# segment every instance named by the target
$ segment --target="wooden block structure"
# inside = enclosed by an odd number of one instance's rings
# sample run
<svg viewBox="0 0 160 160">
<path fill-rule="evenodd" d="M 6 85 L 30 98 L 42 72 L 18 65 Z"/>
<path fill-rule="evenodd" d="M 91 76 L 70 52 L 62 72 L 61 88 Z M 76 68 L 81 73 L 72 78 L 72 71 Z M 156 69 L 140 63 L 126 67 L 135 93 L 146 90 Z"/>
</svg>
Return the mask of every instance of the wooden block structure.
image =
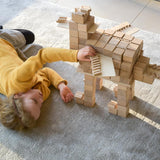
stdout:
<svg viewBox="0 0 160 160">
<path fill-rule="evenodd" d="M 117 102 L 113 101 L 109 102 L 108 106 L 108 110 L 110 113 L 118 115 L 122 117 L 127 117 L 129 110 L 129 101 L 134 98 L 135 79 L 143 82 L 152 84 L 155 78 L 160 79 L 160 66 L 154 65 L 149 65 L 150 58 L 143 56 L 143 40 L 122 32 L 124 28 L 130 27 L 130 23 L 126 22 L 106 30 L 97 28 L 95 32 L 90 34 L 88 31 L 90 27 L 94 24 L 94 16 L 89 15 L 91 11 L 90 7 L 83 6 L 75 9 L 75 13 L 72 14 L 72 20 L 69 25 L 70 33 L 70 49 L 78 49 L 84 47 L 85 45 L 89 45 L 93 46 L 98 53 L 112 58 L 116 75 L 115 77 L 105 77 L 118 85 L 114 90 L 115 94 L 115 97 L 117 97 Z M 102 75 L 101 69 L 102 69 L 100 56 L 98 55 L 90 58 L 92 62 L 80 62 L 81 69 L 85 74 L 85 79 L 84 94 L 80 93 L 81 97 L 76 101 L 81 104 L 81 99 L 83 94 L 83 105 L 93 107 L 95 103 L 95 94 L 97 83 L 100 89 L 102 85 L 101 73 Z"/>
<path fill-rule="evenodd" d="M 94 23 L 94 16 L 90 16 L 91 8 L 87 6 L 81 6 L 80 8 L 76 8 L 75 10 L 76 11 L 72 13 L 72 19 L 69 23 L 70 45 L 70 49 L 79 49 L 83 47 L 85 45 L 87 38 L 88 40 L 91 35 L 88 31 Z"/>
</svg>

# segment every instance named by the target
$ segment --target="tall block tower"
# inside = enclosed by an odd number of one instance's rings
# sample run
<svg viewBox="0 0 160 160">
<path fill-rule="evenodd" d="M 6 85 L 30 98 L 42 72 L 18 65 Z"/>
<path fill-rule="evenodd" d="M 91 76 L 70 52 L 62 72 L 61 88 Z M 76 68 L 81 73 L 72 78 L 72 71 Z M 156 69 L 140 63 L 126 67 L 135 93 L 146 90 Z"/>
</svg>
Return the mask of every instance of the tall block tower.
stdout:
<svg viewBox="0 0 160 160">
<path fill-rule="evenodd" d="M 87 6 L 82 6 L 79 8 L 75 8 L 75 12 L 72 13 L 72 18 L 70 22 L 69 23 L 69 31 L 70 45 L 70 49 L 79 49 L 83 47 L 88 39 L 89 39 L 91 35 L 92 34 L 88 32 L 90 28 L 91 28 L 94 23 L 94 16 L 90 16 L 91 8 Z"/>
</svg>

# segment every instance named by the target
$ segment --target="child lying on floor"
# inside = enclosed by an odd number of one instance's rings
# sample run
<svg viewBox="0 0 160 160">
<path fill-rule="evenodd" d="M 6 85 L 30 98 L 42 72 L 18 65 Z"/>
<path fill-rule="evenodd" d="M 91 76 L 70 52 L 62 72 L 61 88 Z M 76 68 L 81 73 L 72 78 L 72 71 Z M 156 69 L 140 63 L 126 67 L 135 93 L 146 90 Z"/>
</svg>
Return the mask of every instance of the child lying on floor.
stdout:
<svg viewBox="0 0 160 160">
<path fill-rule="evenodd" d="M 89 57 L 95 55 L 95 51 L 91 46 L 87 46 L 79 50 L 74 50 L 55 48 L 42 48 L 38 46 L 38 53 L 30 57 L 24 61 L 20 57 L 25 57 L 25 55 L 22 55 L 19 57 L 19 53 L 24 54 L 20 51 L 27 45 L 31 45 L 34 40 L 34 35 L 31 31 L 19 29 L 15 30 L 0 29 L 0 93 L 1 93 L 9 98 L 0 101 L 0 119 L 3 125 L 9 128 L 14 129 L 20 129 L 25 127 L 30 128 L 34 126 L 36 121 L 39 117 L 42 104 L 48 97 L 50 93 L 49 85 L 52 85 L 60 91 L 60 96 L 64 102 L 70 102 L 74 97 L 71 91 L 67 86 L 67 81 L 63 79 L 60 75 L 53 70 L 49 68 L 45 67 L 43 69 L 43 65 L 48 62 L 49 63 L 57 61 L 68 61 L 72 62 L 83 61 L 90 61 Z M 31 48 L 33 48 L 34 44 Z"/>
</svg>

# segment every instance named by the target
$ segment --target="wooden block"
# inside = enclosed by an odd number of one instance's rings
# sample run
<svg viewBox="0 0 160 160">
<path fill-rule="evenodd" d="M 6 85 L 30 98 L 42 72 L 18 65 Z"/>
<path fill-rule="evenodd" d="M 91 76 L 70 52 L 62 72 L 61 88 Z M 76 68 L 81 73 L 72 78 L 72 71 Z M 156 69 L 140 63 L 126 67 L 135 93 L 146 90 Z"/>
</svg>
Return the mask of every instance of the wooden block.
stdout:
<svg viewBox="0 0 160 160">
<path fill-rule="evenodd" d="M 119 69 L 121 68 L 121 61 L 116 59 L 113 59 L 114 68 Z"/>
<path fill-rule="evenodd" d="M 131 41 L 135 38 L 131 35 L 124 34 L 126 35 L 123 37 L 123 39 L 129 41 Z"/>
<path fill-rule="evenodd" d="M 70 43 L 73 43 L 78 45 L 79 41 L 78 42 L 78 37 L 76 37 L 70 36 Z"/>
<path fill-rule="evenodd" d="M 116 32 L 114 30 L 108 29 L 104 31 L 104 34 L 111 35 L 112 35 Z"/>
<path fill-rule="evenodd" d="M 117 96 L 118 90 L 118 86 L 115 86 L 113 90 L 115 95 L 116 98 Z"/>
<path fill-rule="evenodd" d="M 120 70 L 120 81 L 124 82 L 125 81 L 126 82 L 126 79 L 129 79 L 130 78 L 131 72 L 128 72 L 128 71 L 123 71 L 123 70 Z M 123 81 L 123 80 L 125 80 Z"/>
<path fill-rule="evenodd" d="M 84 105 L 88 107 L 94 107 L 95 103 L 95 101 L 92 102 L 84 101 Z"/>
<path fill-rule="evenodd" d="M 119 94 L 117 95 L 117 102 L 118 102 L 118 105 L 127 106 L 129 104 L 129 100 L 131 100 L 129 99 L 130 98 L 128 94 L 127 97 L 124 96 L 121 96 Z M 129 94 L 129 93 L 128 93 Z"/>
<path fill-rule="evenodd" d="M 97 42 L 95 46 L 95 47 L 104 48 L 104 46 L 108 43 L 111 38 L 111 36 L 106 35 L 102 35 L 98 41 Z"/>
<path fill-rule="evenodd" d="M 73 13 L 72 14 L 72 21 L 76 22 L 77 23 L 84 24 L 85 23 L 87 19 L 87 15 L 85 13 L 81 12 L 75 12 Z"/>
<path fill-rule="evenodd" d="M 96 39 L 88 39 L 85 44 L 87 45 L 91 45 L 94 46 L 96 44 L 98 40 Z"/>
<path fill-rule="evenodd" d="M 131 87 L 129 89 L 129 95 L 131 101 L 134 97 L 135 89 L 135 80 L 131 83 Z"/>
<path fill-rule="evenodd" d="M 132 50 L 126 49 L 123 55 L 123 61 L 130 62 L 131 62 L 131 63 L 135 61 L 136 53 L 136 52 Z"/>
<path fill-rule="evenodd" d="M 122 61 L 123 53 L 124 53 L 124 49 L 118 48 L 116 48 L 113 53 L 112 55 L 112 59 L 113 58 L 117 60 Z"/>
<path fill-rule="evenodd" d="M 118 112 L 118 116 L 120 116 L 126 118 L 128 116 L 129 112 L 129 106 L 125 107 L 122 106 L 118 104 L 118 109 L 117 107 Z"/>
<path fill-rule="evenodd" d="M 94 23 L 94 16 L 90 16 L 86 22 L 85 24 L 78 24 L 78 30 L 80 31 L 87 32 L 89 29 Z"/>
<path fill-rule="evenodd" d="M 86 41 L 86 39 L 80 38 L 78 38 L 79 45 L 80 44 L 81 44 L 85 45 Z"/>
<path fill-rule="evenodd" d="M 107 56 L 112 57 L 112 53 L 116 47 L 116 46 L 112 44 L 108 44 L 104 47 L 103 52 L 103 54 Z"/>
<path fill-rule="evenodd" d="M 86 40 L 89 39 L 90 35 L 91 36 L 88 32 L 78 31 L 79 37 L 79 38 L 86 39 Z"/>
<path fill-rule="evenodd" d="M 146 83 L 152 84 L 153 83 L 155 78 L 154 77 L 153 75 L 143 74 L 143 80 L 142 81 Z"/>
<path fill-rule="evenodd" d="M 133 68 L 133 63 L 125 62 L 123 61 L 121 64 L 121 68 L 122 70 L 127 72 L 131 72 Z"/>
<path fill-rule="evenodd" d="M 89 6 L 81 6 L 80 10 L 82 11 L 80 12 L 87 13 L 85 14 L 90 15 L 91 9 Z"/>
<path fill-rule="evenodd" d="M 132 43 L 136 44 L 141 45 L 143 44 L 143 40 L 136 38 L 135 37 L 132 41 Z"/>
<path fill-rule="evenodd" d="M 85 73 L 85 80 L 94 81 L 96 80 L 96 77 L 90 75 L 86 75 Z"/>
<path fill-rule="evenodd" d="M 69 30 L 78 30 L 78 24 L 77 23 L 73 21 L 69 21 Z"/>
<path fill-rule="evenodd" d="M 78 50 L 79 48 L 79 47 L 77 43 L 70 43 L 70 49 Z"/>
<path fill-rule="evenodd" d="M 76 30 L 69 30 L 70 36 L 74 37 L 78 37 L 78 31 Z"/>
<path fill-rule="evenodd" d="M 122 38 L 124 35 L 124 33 L 120 31 L 116 31 L 118 32 L 115 32 L 113 36 L 120 38 Z"/>
<path fill-rule="evenodd" d="M 103 86 L 103 79 L 101 78 L 96 78 L 96 89 L 101 90 Z"/>
<path fill-rule="evenodd" d="M 99 29 L 96 30 L 96 34 L 97 33 L 101 35 L 103 34 L 105 30 L 97 28 Z"/>
<path fill-rule="evenodd" d="M 118 45 L 119 41 L 120 43 L 120 39 L 114 37 L 113 36 L 109 42 L 109 44 L 116 45 L 114 46 Z"/>
<path fill-rule="evenodd" d="M 134 51 L 138 50 L 139 46 L 139 45 L 132 43 L 130 43 L 127 47 L 127 49 L 134 50 Z"/>
<path fill-rule="evenodd" d="M 134 79 L 139 81 L 143 81 L 143 74 L 141 72 L 135 71 L 133 73 Z"/>
<path fill-rule="evenodd" d="M 140 62 L 144 63 L 149 64 L 150 59 L 151 58 L 147 57 L 141 55 L 138 60 Z"/>
<path fill-rule="evenodd" d="M 75 97 L 74 95 L 76 103 L 81 104 L 83 104 L 84 94 L 83 92 L 78 92 L 80 91 L 76 92 Z"/>
<path fill-rule="evenodd" d="M 67 21 L 67 17 L 59 17 L 59 19 L 55 22 L 60 23 L 66 23 Z"/>
<path fill-rule="evenodd" d="M 142 74 L 143 74 L 146 69 L 147 65 L 148 64 L 137 61 L 134 67 L 134 71 L 133 72 L 139 71 L 138 72 Z"/>
<path fill-rule="evenodd" d="M 129 42 L 122 40 L 121 40 L 119 44 L 118 43 L 117 47 L 120 48 L 126 49 L 129 44 Z"/>
<path fill-rule="evenodd" d="M 108 112 L 113 114 L 116 115 L 117 115 L 117 102 L 112 100 L 108 103 L 107 107 L 108 105 Z"/>
</svg>

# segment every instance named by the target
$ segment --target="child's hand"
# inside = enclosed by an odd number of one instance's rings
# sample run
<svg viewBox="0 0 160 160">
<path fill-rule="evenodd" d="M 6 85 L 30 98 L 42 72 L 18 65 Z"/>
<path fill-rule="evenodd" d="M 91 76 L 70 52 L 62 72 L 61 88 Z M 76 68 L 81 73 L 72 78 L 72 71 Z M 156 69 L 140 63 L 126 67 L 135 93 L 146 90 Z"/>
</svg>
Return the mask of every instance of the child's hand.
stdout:
<svg viewBox="0 0 160 160">
<path fill-rule="evenodd" d="M 71 100 L 75 97 L 74 96 L 70 89 L 62 82 L 62 84 L 61 82 L 58 86 L 59 92 L 60 90 L 60 95 L 63 101 L 67 103 L 71 101 L 73 101 Z"/>
<path fill-rule="evenodd" d="M 97 55 L 96 54 L 95 48 L 94 50 L 91 46 L 85 46 L 85 47 L 80 49 L 78 52 L 77 59 L 80 61 L 90 61 L 90 57 L 93 56 Z"/>
</svg>

